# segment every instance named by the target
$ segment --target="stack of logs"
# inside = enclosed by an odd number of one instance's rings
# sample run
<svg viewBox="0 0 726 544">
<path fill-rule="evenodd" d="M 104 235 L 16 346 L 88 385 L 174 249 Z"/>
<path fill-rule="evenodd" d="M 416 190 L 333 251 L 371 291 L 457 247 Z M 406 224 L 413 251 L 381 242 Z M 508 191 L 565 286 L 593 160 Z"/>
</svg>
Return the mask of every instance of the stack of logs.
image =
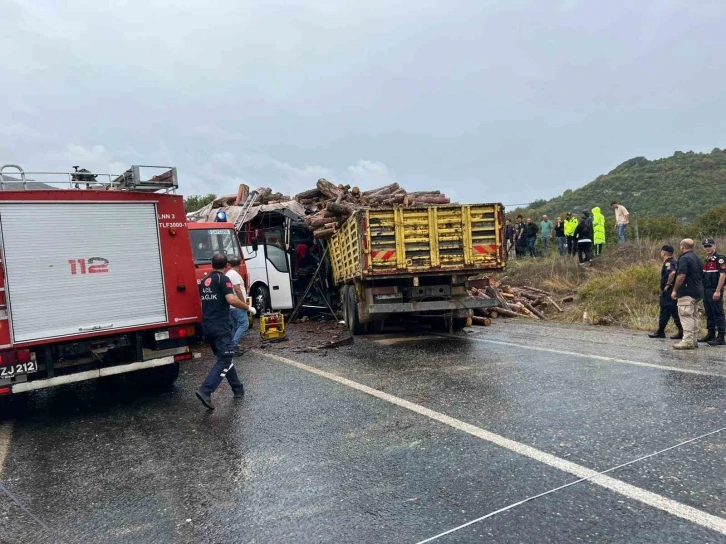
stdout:
<svg viewBox="0 0 726 544">
<path fill-rule="evenodd" d="M 491 324 L 491 319 L 502 317 L 524 317 L 539 320 L 546 320 L 545 310 L 553 308 L 559 312 L 563 312 L 562 307 L 554 301 L 552 293 L 531 287 L 518 287 L 493 284 L 484 289 L 470 288 L 468 293 L 476 298 L 497 300 L 499 306 L 482 309 L 476 309 L 471 322 L 475 325 L 487 326 Z M 572 297 L 565 297 L 562 302 L 572 301 Z"/>
<path fill-rule="evenodd" d="M 423 207 L 434 204 L 450 204 L 450 199 L 438 191 L 407 192 L 396 183 L 368 191 L 361 192 L 359 188 L 348 185 L 335 185 L 322 178 L 317 181 L 316 188 L 301 192 L 295 196 L 295 200 L 305 206 L 310 215 L 306 217 L 306 223 L 316 238 L 326 239 L 331 237 L 354 212 L 363 207 L 377 208 L 398 206 L 407 207 Z"/>
</svg>

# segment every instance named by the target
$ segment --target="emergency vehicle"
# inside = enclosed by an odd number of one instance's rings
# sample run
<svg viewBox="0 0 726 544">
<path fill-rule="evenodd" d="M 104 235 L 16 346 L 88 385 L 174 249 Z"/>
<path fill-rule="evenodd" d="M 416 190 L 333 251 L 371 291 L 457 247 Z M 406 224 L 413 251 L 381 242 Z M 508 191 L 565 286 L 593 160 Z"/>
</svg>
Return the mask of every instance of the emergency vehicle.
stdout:
<svg viewBox="0 0 726 544">
<path fill-rule="evenodd" d="M 121 175 L 69 172 L 25 172 L 17 165 L 5 165 L 0 170 L 0 395 L 15 394 L 69 383 L 134 372 L 131 376 L 164 385 L 173 383 L 178 375 L 180 362 L 195 358 L 190 347 L 195 341 L 202 316 L 183 198 L 175 194 L 178 184 L 176 167 L 133 166 Z"/>
</svg>

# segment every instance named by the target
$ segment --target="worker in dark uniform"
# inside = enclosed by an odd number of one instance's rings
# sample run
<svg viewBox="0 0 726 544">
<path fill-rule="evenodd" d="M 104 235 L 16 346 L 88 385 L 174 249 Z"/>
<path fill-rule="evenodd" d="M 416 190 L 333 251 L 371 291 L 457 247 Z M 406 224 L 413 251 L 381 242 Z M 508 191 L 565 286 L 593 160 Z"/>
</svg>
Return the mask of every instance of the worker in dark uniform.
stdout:
<svg viewBox="0 0 726 544">
<path fill-rule="evenodd" d="M 663 264 L 661 270 L 660 293 L 659 302 L 660 310 L 658 330 L 654 333 L 647 335 L 651 338 L 666 338 L 665 329 L 671 317 L 679 332 L 669 338 L 680 341 L 683 337 L 683 329 L 678 314 L 678 309 L 677 302 L 671 298 L 672 291 L 676 276 L 677 262 L 674 257 L 674 248 L 668 244 L 661 247 L 661 256 L 663 260 Z"/>
<path fill-rule="evenodd" d="M 702 244 L 707 254 L 703 262 L 703 281 L 704 295 L 703 302 L 706 315 L 708 334 L 704 337 L 697 340 L 700 342 L 706 342 L 712 346 L 725 345 L 726 321 L 724 314 L 723 289 L 726 278 L 726 257 L 718 252 L 714 239 L 709 238 L 704 240 Z"/>
<path fill-rule="evenodd" d="M 246 311 L 247 305 L 235 295 L 231 281 L 225 274 L 228 258 L 223 254 L 215 254 L 212 259 L 213 271 L 202 279 L 199 286 L 203 316 L 202 327 L 205 341 L 209 344 L 217 359 L 204 382 L 196 394 L 197 398 L 210 410 L 214 410 L 211 395 L 226 376 L 233 391 L 234 398 L 242 398 L 244 394 L 244 388 L 238 376 L 232 359 L 236 352 L 236 347 L 233 342 L 230 312 L 230 305 Z"/>
</svg>

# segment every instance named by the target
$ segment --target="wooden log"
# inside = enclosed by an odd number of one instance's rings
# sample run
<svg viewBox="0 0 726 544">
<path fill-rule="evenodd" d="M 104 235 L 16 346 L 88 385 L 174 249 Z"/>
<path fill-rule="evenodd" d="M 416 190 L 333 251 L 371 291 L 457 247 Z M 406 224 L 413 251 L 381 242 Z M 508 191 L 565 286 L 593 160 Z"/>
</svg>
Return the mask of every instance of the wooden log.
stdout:
<svg viewBox="0 0 726 544">
<path fill-rule="evenodd" d="M 409 196 L 414 197 L 428 197 L 441 195 L 441 194 L 439 190 L 435 190 L 431 191 L 424 191 L 412 192 L 408 193 Z"/>
<path fill-rule="evenodd" d="M 310 221 L 306 221 L 310 229 L 313 230 L 320 228 L 331 222 L 330 219 L 332 218 L 324 217 L 313 217 Z"/>
<path fill-rule="evenodd" d="M 389 194 L 396 190 L 400 187 L 398 183 L 394 182 L 392 184 L 367 191 L 363 192 L 360 196 L 366 196 L 375 194 L 379 193 L 383 191 L 385 194 Z"/>
<path fill-rule="evenodd" d="M 316 186 L 319 191 L 325 196 L 331 199 L 337 199 L 344 192 L 324 178 L 320 178 L 317 182 Z"/>
<path fill-rule="evenodd" d="M 509 299 L 515 299 L 515 295 L 507 292 L 502 292 L 502 296 Z"/>
<path fill-rule="evenodd" d="M 349 216 L 353 214 L 355 210 L 354 206 L 348 203 L 340 202 L 327 202 L 326 210 L 332 213 L 339 215 L 347 215 Z"/>
<path fill-rule="evenodd" d="M 508 317 L 523 317 L 520 313 L 510 310 L 502 308 L 497 308 L 496 310 L 497 314 Z"/>
<path fill-rule="evenodd" d="M 551 297 L 547 297 L 547 301 L 550 303 L 561 313 L 564 311 L 558 304 L 554 302 L 554 301 Z"/>
<path fill-rule="evenodd" d="M 540 319 L 546 319 L 546 317 L 529 303 L 527 302 L 521 302 L 525 309 L 526 309 L 534 315 L 538 317 Z"/>
<path fill-rule="evenodd" d="M 322 197 L 324 195 L 318 190 L 320 189 L 315 188 L 298 193 L 295 197 L 296 200 L 301 201 L 301 199 L 314 199 Z"/>
<path fill-rule="evenodd" d="M 497 309 L 492 309 L 487 313 L 489 313 L 489 317 L 493 319 L 497 318 L 499 314 Z"/>
<path fill-rule="evenodd" d="M 389 195 L 390 198 L 386 199 L 380 203 L 384 206 L 391 206 L 395 204 L 400 204 L 404 203 L 405 195 L 397 195 L 393 196 Z"/>
<path fill-rule="evenodd" d="M 562 303 L 572 302 L 574 299 L 574 295 L 569 295 L 565 297 L 564 296 L 561 300 L 561 304 Z"/>
<path fill-rule="evenodd" d="M 490 326 L 491 324 L 491 319 L 487 317 L 471 316 L 472 324 L 476 325 L 485 326 Z"/>
<path fill-rule="evenodd" d="M 355 197 L 359 197 L 361 193 L 359 187 L 355 186 L 351 188 L 351 194 L 355 196 Z"/>
<path fill-rule="evenodd" d="M 407 206 L 412 206 L 420 204 L 435 204 L 439 205 L 450 204 L 450 199 L 442 195 L 441 196 L 419 197 L 412 197 L 408 195 L 403 203 Z"/>
<path fill-rule="evenodd" d="M 316 200 L 312 198 L 306 198 L 298 199 L 296 198 L 297 201 L 304 206 L 312 205 L 316 203 Z"/>
<path fill-rule="evenodd" d="M 238 186 L 238 192 L 233 204 L 235 206 L 239 206 L 240 204 L 245 202 L 249 194 L 250 190 L 249 186 L 243 183 Z"/>
<path fill-rule="evenodd" d="M 324 229 L 316 230 L 313 234 L 315 239 L 327 238 L 331 237 L 336 232 L 336 228 L 331 228 L 329 229 Z"/>
<path fill-rule="evenodd" d="M 493 298 L 497 299 L 502 307 L 509 310 L 509 306 L 506 300 L 502 295 L 496 288 L 492 286 L 488 286 L 486 289 L 486 293 Z"/>
</svg>

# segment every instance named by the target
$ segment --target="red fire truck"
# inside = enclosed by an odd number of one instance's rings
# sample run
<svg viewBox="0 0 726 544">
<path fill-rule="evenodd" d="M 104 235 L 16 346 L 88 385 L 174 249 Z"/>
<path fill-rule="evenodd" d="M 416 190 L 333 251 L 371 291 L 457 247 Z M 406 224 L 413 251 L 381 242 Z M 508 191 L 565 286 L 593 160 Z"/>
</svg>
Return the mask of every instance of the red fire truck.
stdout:
<svg viewBox="0 0 726 544">
<path fill-rule="evenodd" d="M 188 226 L 197 281 L 199 283 L 203 277 L 212 271 L 211 261 L 214 254 L 219 253 L 224 253 L 230 258 L 235 257 L 243 259 L 234 224 L 227 222 L 189 222 Z M 240 271 L 246 285 L 249 285 L 246 263 L 242 260 Z"/>
<path fill-rule="evenodd" d="M 182 196 L 174 194 L 178 185 L 176 168 L 133 166 L 122 175 L 37 172 L 25 172 L 17 166 L 9 165 L 17 172 L 12 179 L 0 170 L 0 395 L 7 395 L 108 376 L 134 372 L 133 377 L 170 385 L 178 376 L 180 362 L 195 358 L 190 347 L 196 340 L 201 310 Z"/>
</svg>

